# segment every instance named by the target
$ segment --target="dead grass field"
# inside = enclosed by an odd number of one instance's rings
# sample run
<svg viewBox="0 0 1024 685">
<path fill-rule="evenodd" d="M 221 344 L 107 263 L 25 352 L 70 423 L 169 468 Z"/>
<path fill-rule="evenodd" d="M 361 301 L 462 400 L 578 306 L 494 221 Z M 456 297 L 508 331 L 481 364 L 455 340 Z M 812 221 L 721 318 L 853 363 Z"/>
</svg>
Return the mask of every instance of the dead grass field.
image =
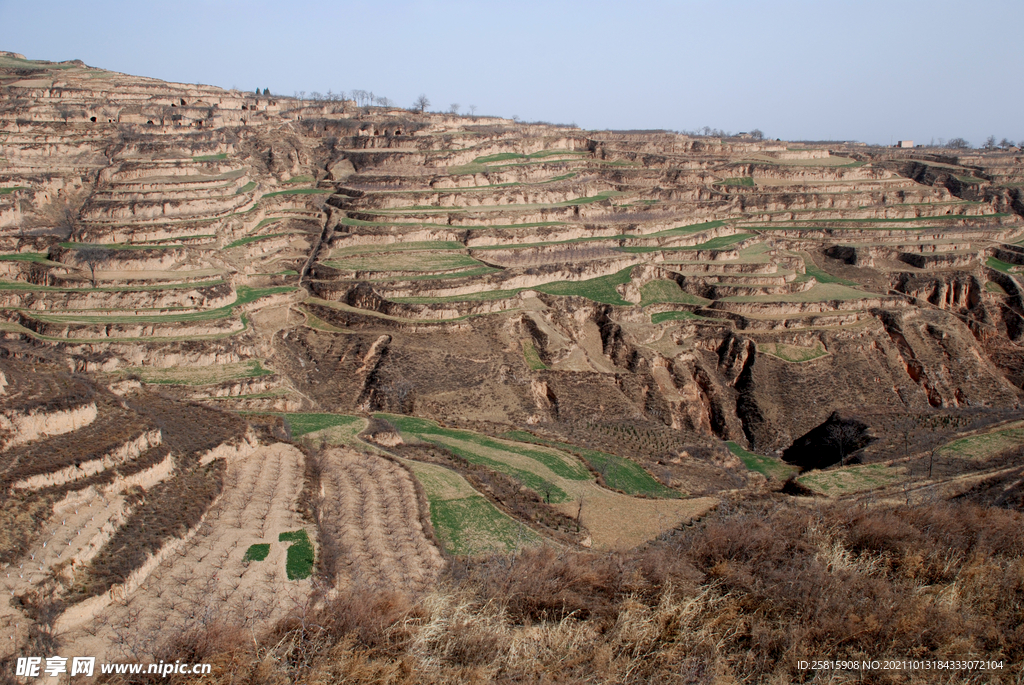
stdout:
<svg viewBox="0 0 1024 685">
<path fill-rule="evenodd" d="M 866 464 L 849 466 L 814 472 L 800 476 L 797 481 L 814 491 L 829 496 L 837 496 L 855 493 L 891 485 L 900 479 L 905 469 L 899 467 L 895 468 L 880 464 Z"/>
<path fill-rule="evenodd" d="M 811 361 L 827 355 L 828 353 L 820 342 L 812 347 L 802 346 L 780 343 L 764 343 L 758 344 L 758 349 L 765 353 L 769 354 L 785 361 L 793 363 L 799 363 Z"/>
<path fill-rule="evenodd" d="M 940 457 L 955 457 L 971 461 L 983 461 L 990 457 L 1024 444 L 1024 422 L 1008 426 L 999 430 L 970 436 L 956 440 L 942 447 L 939 451 Z"/>
</svg>

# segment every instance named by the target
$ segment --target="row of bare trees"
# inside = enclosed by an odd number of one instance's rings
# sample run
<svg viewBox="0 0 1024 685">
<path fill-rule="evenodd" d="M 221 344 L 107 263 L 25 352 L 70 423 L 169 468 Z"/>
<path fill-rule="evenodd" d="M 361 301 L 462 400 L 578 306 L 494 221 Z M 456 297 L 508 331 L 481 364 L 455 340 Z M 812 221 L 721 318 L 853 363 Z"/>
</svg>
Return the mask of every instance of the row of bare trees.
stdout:
<svg viewBox="0 0 1024 685">
<path fill-rule="evenodd" d="M 397 107 L 396 103 L 389 98 L 377 95 L 372 91 L 354 89 L 352 90 L 335 92 L 329 89 L 326 94 L 315 91 L 308 93 L 308 99 L 306 91 L 295 91 L 294 98 L 302 102 L 309 100 L 316 103 L 353 101 L 359 107 L 364 108 L 373 106 L 384 107 Z M 413 112 L 424 113 L 430 107 L 431 102 L 425 94 L 421 94 L 413 103 L 410 108 Z M 458 103 L 451 103 L 447 111 L 451 114 L 458 115 L 462 109 L 462 105 Z M 469 104 L 468 108 L 470 116 L 476 116 L 477 106 Z M 269 90 L 264 88 L 263 95 L 269 95 Z"/>
<path fill-rule="evenodd" d="M 934 139 L 925 147 L 936 147 L 961 150 L 970 149 L 974 147 L 969 141 L 961 137 L 958 137 L 947 140 L 943 138 Z M 998 142 L 996 141 L 996 137 L 993 135 L 988 137 L 980 149 L 991 151 L 998 150 L 1008 150 L 1019 145 L 1013 141 L 1005 137 Z"/>
</svg>

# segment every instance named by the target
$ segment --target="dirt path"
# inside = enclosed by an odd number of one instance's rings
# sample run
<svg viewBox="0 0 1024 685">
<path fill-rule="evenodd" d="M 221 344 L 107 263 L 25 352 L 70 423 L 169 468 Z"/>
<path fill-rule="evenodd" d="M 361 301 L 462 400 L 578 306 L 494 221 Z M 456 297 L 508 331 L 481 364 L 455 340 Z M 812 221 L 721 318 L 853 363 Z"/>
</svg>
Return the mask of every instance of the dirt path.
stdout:
<svg viewBox="0 0 1024 685">
<path fill-rule="evenodd" d="M 339 557 L 337 585 L 364 585 L 416 590 L 421 588 L 433 580 L 443 564 L 443 557 L 423 530 L 414 482 L 406 470 L 391 460 L 342 448 L 329 450 L 325 457 L 326 467 L 322 476 L 323 514 L 326 528 L 338 545 Z"/>
<path fill-rule="evenodd" d="M 295 447 L 281 443 L 259 448 L 249 456 L 236 459 L 228 465 L 223 494 L 212 507 L 193 537 L 166 557 L 138 587 L 124 599 L 111 603 L 92 620 L 75 620 L 74 607 L 67 612 L 65 623 L 73 624 L 60 637 L 64 651 L 109 658 L 140 659 L 152 654 L 160 644 L 182 629 L 200 628 L 214 621 L 240 626 L 257 634 L 293 608 L 306 602 L 310 592 L 310 580 L 288 580 L 286 572 L 287 543 L 278 542 L 279 533 L 305 529 L 311 538 L 316 529 L 301 519 L 295 507 L 303 485 L 303 456 Z M 246 561 L 244 557 L 251 544 L 269 544 L 269 555 L 261 561 Z"/>
</svg>

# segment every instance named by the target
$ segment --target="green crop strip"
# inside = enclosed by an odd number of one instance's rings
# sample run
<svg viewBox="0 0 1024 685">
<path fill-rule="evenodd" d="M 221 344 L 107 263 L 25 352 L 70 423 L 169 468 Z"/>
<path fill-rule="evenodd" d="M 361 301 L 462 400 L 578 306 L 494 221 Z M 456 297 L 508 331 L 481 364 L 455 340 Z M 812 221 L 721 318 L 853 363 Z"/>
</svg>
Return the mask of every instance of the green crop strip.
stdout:
<svg viewBox="0 0 1024 685">
<path fill-rule="evenodd" d="M 45 263 L 49 262 L 47 254 L 43 253 L 27 253 L 8 254 L 0 255 L 0 261 L 25 261 L 41 263 Z"/>
<path fill-rule="evenodd" d="M 817 267 L 815 264 L 808 259 L 805 259 L 805 275 L 812 277 L 820 283 L 833 283 L 848 286 L 853 286 L 857 285 L 856 283 L 830 274 Z"/>
<path fill-rule="evenodd" d="M 991 268 L 1007 274 L 1012 274 L 1014 268 L 1020 269 L 1021 267 L 998 259 L 994 257 L 989 257 L 986 261 L 986 265 Z"/>
<path fill-rule="evenodd" d="M 659 324 L 666 321 L 689 320 L 708 320 L 707 317 L 701 316 L 689 311 L 669 311 L 652 314 L 651 319 L 652 324 Z"/>
<path fill-rule="evenodd" d="M 548 368 L 541 359 L 539 354 L 532 340 L 525 340 L 522 344 L 524 357 L 528 367 L 532 370 L 544 370 Z"/>
<path fill-rule="evenodd" d="M 287 551 L 286 568 L 288 580 L 305 579 L 311 575 L 314 563 L 314 548 L 305 530 L 301 529 L 293 532 L 284 532 L 279 535 L 279 542 L 292 542 Z"/>
<path fill-rule="evenodd" d="M 245 245 L 251 243 L 271 238 L 287 235 L 286 233 L 275 233 L 256 236 L 251 236 L 239 239 L 224 247 L 223 249 L 229 249 Z"/>
<path fill-rule="evenodd" d="M 243 558 L 243 562 L 262 561 L 266 559 L 270 551 L 270 543 L 258 543 L 250 546 L 247 550 Z"/>
<path fill-rule="evenodd" d="M 733 441 L 725 442 L 730 452 L 739 458 L 749 470 L 755 471 L 769 478 L 784 480 L 798 471 L 798 468 L 777 460 L 750 452 Z"/>
<path fill-rule="evenodd" d="M 364 420 L 357 416 L 323 413 L 281 413 L 275 415 L 283 417 L 288 423 L 293 438 L 297 438 L 310 433 L 333 427 L 349 427 Z"/>
<path fill-rule="evenodd" d="M 592 469 L 600 473 L 608 486 L 634 496 L 645 496 L 674 499 L 682 497 L 681 493 L 660 483 L 653 476 L 634 461 L 608 453 L 561 442 L 543 439 L 521 430 L 515 430 L 506 433 L 502 436 L 512 440 L 548 446 L 574 454 L 587 462 Z"/>
<path fill-rule="evenodd" d="M 533 289 L 543 293 L 560 296 L 579 296 L 598 302 L 615 305 L 628 306 L 632 304 L 622 299 L 615 287 L 629 282 L 632 267 L 627 267 L 613 274 L 583 281 L 566 281 L 549 283 L 533 287 Z"/>
</svg>

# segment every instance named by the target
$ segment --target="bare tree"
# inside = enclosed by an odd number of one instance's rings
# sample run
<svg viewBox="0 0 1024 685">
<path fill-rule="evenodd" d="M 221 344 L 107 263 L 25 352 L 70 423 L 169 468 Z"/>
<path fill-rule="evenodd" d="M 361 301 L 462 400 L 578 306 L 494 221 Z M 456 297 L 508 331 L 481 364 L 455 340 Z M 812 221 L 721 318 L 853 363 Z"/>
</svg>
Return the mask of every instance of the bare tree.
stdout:
<svg viewBox="0 0 1024 685">
<path fill-rule="evenodd" d="M 472 105 L 469 105 L 470 114 L 475 117 L 477 109 L 476 105 L 470 104 Z"/>
<path fill-rule="evenodd" d="M 994 150 L 997 146 L 996 139 L 994 135 L 990 135 L 986 140 L 983 146 L 983 149 L 988 150 Z"/>
<path fill-rule="evenodd" d="M 969 149 L 972 147 L 970 143 L 963 138 L 958 137 L 950 140 L 946 143 L 946 148 L 957 149 Z"/>
<path fill-rule="evenodd" d="M 460 105 L 459 103 L 452 103 L 450 106 L 449 112 L 454 115 L 456 115 L 459 113 Z"/>
<path fill-rule="evenodd" d="M 78 250 L 76 255 L 79 261 L 85 264 L 89 267 L 91 280 L 93 287 L 97 287 L 96 274 L 95 276 L 97 266 L 101 264 L 111 256 L 111 249 L 95 246 L 90 246 Z"/>
<path fill-rule="evenodd" d="M 827 439 L 829 443 L 835 447 L 840 457 L 840 465 L 845 467 L 847 455 L 856 447 L 860 431 L 856 425 L 852 424 L 837 422 L 829 426 L 827 430 Z"/>
<path fill-rule="evenodd" d="M 1004 150 L 1008 149 L 1016 144 L 1012 140 L 1008 140 L 1005 136 L 999 143 L 999 147 Z"/>
<path fill-rule="evenodd" d="M 57 109 L 59 115 L 66 124 L 69 120 L 69 119 L 75 116 L 76 111 L 73 107 L 66 105 L 60 105 Z"/>
<path fill-rule="evenodd" d="M 421 94 L 415 101 L 413 105 L 413 110 L 422 113 L 430 106 L 430 102 L 425 94 Z"/>
<path fill-rule="evenodd" d="M 902 439 L 904 448 L 904 454 L 905 458 L 909 458 L 909 447 L 910 441 L 917 427 L 918 421 L 914 418 L 910 416 L 903 416 L 895 421 L 895 429 Z"/>
<path fill-rule="evenodd" d="M 755 128 L 750 133 L 752 139 L 759 141 L 763 140 L 764 136 L 763 132 L 759 129 Z"/>
</svg>

